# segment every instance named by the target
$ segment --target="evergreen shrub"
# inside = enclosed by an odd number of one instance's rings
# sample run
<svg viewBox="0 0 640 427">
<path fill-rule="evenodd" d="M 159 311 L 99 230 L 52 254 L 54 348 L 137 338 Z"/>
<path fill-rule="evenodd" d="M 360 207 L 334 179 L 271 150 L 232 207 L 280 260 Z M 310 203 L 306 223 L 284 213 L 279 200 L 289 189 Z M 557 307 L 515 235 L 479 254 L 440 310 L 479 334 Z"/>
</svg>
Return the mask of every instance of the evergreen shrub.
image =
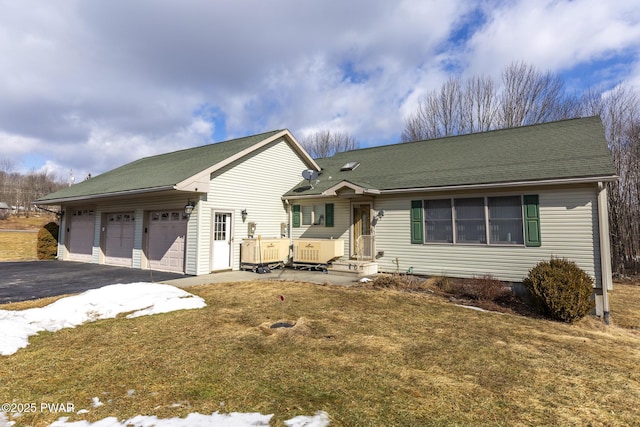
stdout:
<svg viewBox="0 0 640 427">
<path fill-rule="evenodd" d="M 556 320 L 570 323 L 583 317 L 591 312 L 594 308 L 593 291 L 593 279 L 574 262 L 563 258 L 552 258 L 548 261 L 542 261 L 531 269 L 527 277 L 523 280 L 523 284 L 530 292 L 539 309 L 547 316 Z"/>
<path fill-rule="evenodd" d="M 55 222 L 49 222 L 39 230 L 37 238 L 37 256 L 39 260 L 46 260 L 55 259 L 57 254 L 59 225 Z"/>
</svg>

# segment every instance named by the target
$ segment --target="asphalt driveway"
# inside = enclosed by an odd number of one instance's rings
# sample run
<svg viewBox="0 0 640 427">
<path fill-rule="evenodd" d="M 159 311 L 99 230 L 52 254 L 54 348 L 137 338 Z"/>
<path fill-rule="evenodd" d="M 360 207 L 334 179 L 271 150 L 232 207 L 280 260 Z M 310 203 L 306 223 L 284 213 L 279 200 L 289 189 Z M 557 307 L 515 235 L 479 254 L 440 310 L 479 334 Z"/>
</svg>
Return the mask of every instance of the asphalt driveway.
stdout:
<svg viewBox="0 0 640 427">
<path fill-rule="evenodd" d="M 155 271 L 67 261 L 29 261 L 27 262 L 0 262 L 0 303 L 16 302 L 66 294 L 71 294 L 102 287 L 110 284 L 142 282 L 158 282 L 186 277 L 181 274 Z"/>
</svg>

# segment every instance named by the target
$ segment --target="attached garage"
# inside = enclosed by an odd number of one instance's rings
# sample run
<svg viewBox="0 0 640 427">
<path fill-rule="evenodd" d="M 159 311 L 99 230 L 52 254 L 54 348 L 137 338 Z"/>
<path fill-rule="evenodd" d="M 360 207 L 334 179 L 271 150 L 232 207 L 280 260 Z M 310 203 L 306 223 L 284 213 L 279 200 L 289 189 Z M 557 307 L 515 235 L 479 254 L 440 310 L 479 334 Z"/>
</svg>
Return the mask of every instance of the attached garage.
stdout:
<svg viewBox="0 0 640 427">
<path fill-rule="evenodd" d="M 92 226 L 87 221 L 86 262 L 124 266 L 139 269 L 170 271 L 188 275 L 208 274 L 212 271 L 238 269 L 240 264 L 240 245 L 234 243 L 248 237 L 248 223 L 260 223 L 255 233 L 265 236 L 280 236 L 288 219 L 288 209 L 281 196 L 299 182 L 300 171 L 320 168 L 288 130 L 284 129 L 204 145 L 174 152 L 146 157 L 97 175 L 38 199 L 37 203 L 44 207 L 59 205 L 62 213 L 59 249 L 62 259 L 68 259 L 69 235 L 65 233 L 72 220 L 70 211 L 81 206 L 95 210 Z"/>
<path fill-rule="evenodd" d="M 104 242 L 105 264 L 132 267 L 132 254 L 134 241 L 135 215 L 131 212 L 125 212 L 123 213 L 110 213 L 106 215 L 106 221 Z"/>
<path fill-rule="evenodd" d="M 93 209 L 73 209 L 70 213 L 67 223 L 68 259 L 76 261 L 90 262 L 92 258 L 92 253 L 94 238 L 95 217 Z"/>
<path fill-rule="evenodd" d="M 184 272 L 185 247 L 188 217 L 183 210 L 164 210 L 150 213 L 148 229 L 147 254 L 150 269 L 180 272 Z"/>
</svg>

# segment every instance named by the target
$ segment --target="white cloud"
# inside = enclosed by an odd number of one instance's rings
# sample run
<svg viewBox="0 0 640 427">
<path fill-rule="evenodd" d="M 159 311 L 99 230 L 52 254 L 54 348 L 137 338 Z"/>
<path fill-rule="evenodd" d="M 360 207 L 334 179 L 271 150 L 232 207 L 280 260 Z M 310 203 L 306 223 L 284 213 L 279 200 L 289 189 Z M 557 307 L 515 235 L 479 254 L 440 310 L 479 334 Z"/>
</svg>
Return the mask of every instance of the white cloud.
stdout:
<svg viewBox="0 0 640 427">
<path fill-rule="evenodd" d="M 522 59 L 545 70 L 564 71 L 599 60 L 605 69 L 593 71 L 591 79 L 639 81 L 640 9 L 637 1 L 558 0 L 505 2 L 497 0 L 456 1 L 387 0 L 341 2 L 337 0 L 307 3 L 290 0 L 226 2 L 203 0 L 186 3 L 139 1 L 85 2 L 74 0 L 53 3 L 28 0 L 17 2 L 0 0 L 0 130 L 2 136 L 30 141 L 19 149 L 0 146 L 0 157 L 9 156 L 24 164 L 26 155 L 34 153 L 60 168 L 100 173 L 141 156 L 286 127 L 299 136 L 325 127 L 349 132 L 365 145 L 398 141 L 406 117 L 424 93 L 439 86 L 451 72 L 496 74 L 511 61 Z M 617 60 L 614 68 L 605 61 L 612 57 Z"/>
<path fill-rule="evenodd" d="M 569 1 L 547 0 L 522 0 L 517 2 L 489 3 L 484 9 L 488 23 L 472 37 L 467 47 L 469 54 L 469 68 L 475 73 L 482 72 L 492 74 L 514 60 L 522 60 L 535 65 L 544 70 L 559 71 L 568 69 L 582 63 L 606 58 L 615 54 L 620 54 L 629 49 L 638 54 L 640 34 L 640 3 L 633 1 L 604 2 L 597 0 L 579 0 Z"/>
</svg>

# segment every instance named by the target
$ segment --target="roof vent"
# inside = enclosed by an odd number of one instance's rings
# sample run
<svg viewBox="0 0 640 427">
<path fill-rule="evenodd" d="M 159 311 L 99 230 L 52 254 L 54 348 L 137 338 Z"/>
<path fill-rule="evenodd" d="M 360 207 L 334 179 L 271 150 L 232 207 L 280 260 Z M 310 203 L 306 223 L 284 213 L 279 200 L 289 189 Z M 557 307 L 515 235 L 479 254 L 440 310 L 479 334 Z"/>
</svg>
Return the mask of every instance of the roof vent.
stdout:
<svg viewBox="0 0 640 427">
<path fill-rule="evenodd" d="M 343 165 L 340 170 L 343 171 L 351 171 L 357 168 L 360 164 L 360 162 L 354 161 L 353 162 L 349 162 Z"/>
</svg>

